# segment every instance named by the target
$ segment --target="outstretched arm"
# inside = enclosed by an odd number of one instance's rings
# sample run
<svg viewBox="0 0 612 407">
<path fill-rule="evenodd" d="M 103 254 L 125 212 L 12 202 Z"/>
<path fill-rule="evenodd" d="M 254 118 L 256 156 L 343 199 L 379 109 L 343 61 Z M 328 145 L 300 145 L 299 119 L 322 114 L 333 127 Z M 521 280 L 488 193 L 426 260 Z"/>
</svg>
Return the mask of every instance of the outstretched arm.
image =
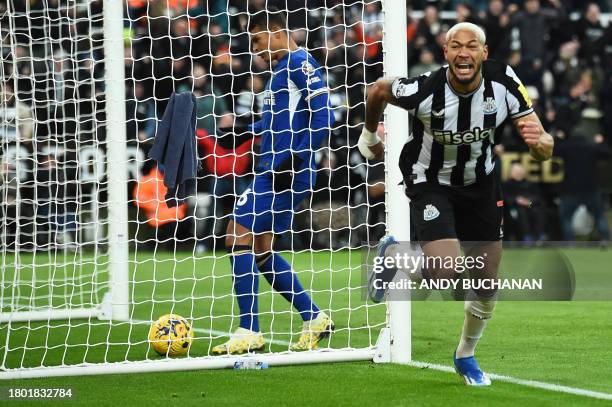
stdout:
<svg viewBox="0 0 612 407">
<path fill-rule="evenodd" d="M 358 142 L 358 147 L 362 155 L 368 159 L 382 159 L 384 154 L 384 146 L 382 142 L 376 134 L 380 118 L 387 104 L 390 103 L 395 104 L 395 99 L 392 92 L 392 84 L 395 78 L 380 78 L 372 86 L 368 92 L 366 104 L 366 113 L 365 124 Z"/>
<path fill-rule="evenodd" d="M 514 124 L 518 130 L 521 136 L 529 148 L 531 157 L 539 161 L 544 161 L 550 159 L 552 155 L 554 144 L 553 137 L 544 130 L 540 120 L 534 112 L 527 115 L 513 120 Z"/>
<path fill-rule="evenodd" d="M 365 128 L 371 132 L 375 132 L 377 128 L 381 116 L 385 108 L 388 103 L 393 103 L 395 99 L 392 93 L 392 84 L 395 78 L 379 78 L 372 86 L 368 92 L 366 104 L 366 109 Z"/>
</svg>

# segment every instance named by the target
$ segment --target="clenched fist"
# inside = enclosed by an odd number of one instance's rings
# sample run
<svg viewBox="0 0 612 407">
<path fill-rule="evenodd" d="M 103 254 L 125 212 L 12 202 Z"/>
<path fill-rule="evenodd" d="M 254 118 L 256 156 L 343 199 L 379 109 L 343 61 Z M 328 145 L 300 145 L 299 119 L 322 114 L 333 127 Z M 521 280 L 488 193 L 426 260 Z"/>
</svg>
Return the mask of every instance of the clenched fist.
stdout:
<svg viewBox="0 0 612 407">
<path fill-rule="evenodd" d="M 529 148 L 535 148 L 539 146 L 541 137 L 543 132 L 539 124 L 535 122 L 531 121 L 519 121 L 518 125 L 518 129 L 521 136 Z"/>
</svg>

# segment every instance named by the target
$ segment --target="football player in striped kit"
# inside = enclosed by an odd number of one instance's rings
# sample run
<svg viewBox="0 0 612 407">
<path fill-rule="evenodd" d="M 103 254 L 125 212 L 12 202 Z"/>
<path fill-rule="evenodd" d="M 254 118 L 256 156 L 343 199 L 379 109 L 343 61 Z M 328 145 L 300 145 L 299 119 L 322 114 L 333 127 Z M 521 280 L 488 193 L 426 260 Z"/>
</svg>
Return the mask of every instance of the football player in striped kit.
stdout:
<svg viewBox="0 0 612 407">
<path fill-rule="evenodd" d="M 500 189 L 494 175 L 493 139 L 495 131 L 507 118 L 511 119 L 535 159 L 544 161 L 552 157 L 553 138 L 545 132 L 539 119 L 533 110 L 526 89 L 510 66 L 488 59 L 485 32 L 475 24 L 459 22 L 448 31 L 444 51 L 447 64 L 438 70 L 413 78 L 379 78 L 368 92 L 365 124 L 357 147 L 367 159 L 382 158 L 384 148 L 376 133 L 378 122 L 388 102 L 407 110 L 411 117 L 410 136 L 402 151 L 399 163 L 411 206 L 417 238 L 426 257 L 458 257 L 462 246 L 467 257 L 484 256 L 484 267 L 470 270 L 470 279 L 496 278 L 502 251 L 502 201 Z M 463 331 L 453 358 L 456 369 L 468 385 L 490 385 L 490 379 L 481 370 L 474 357 L 474 350 L 496 305 L 495 290 L 478 290 L 467 293 Z M 438 267 L 421 267 L 414 279 L 452 279 L 460 277 L 455 269 L 438 263 Z M 379 256 L 393 256 L 400 246 L 391 236 L 386 236 L 379 244 Z M 376 288 L 371 280 L 370 295 L 374 301 L 381 301 L 386 291 Z M 396 274 L 396 268 L 387 268 L 375 278 L 389 281 Z"/>
</svg>

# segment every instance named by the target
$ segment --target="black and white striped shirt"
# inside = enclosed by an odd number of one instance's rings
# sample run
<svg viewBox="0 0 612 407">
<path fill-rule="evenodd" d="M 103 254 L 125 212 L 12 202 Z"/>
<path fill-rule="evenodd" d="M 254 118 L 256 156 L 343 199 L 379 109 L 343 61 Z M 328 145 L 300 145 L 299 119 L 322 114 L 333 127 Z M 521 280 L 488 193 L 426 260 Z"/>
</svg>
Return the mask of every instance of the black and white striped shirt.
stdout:
<svg viewBox="0 0 612 407">
<path fill-rule="evenodd" d="M 436 184 L 459 186 L 474 184 L 493 171 L 494 165 L 492 146 L 493 146 L 495 129 L 509 117 L 514 119 L 530 114 L 533 110 L 526 89 L 514 72 L 509 66 L 489 60 L 483 62 L 482 80 L 478 88 L 469 94 L 457 94 L 447 80 L 447 66 L 415 78 L 397 78 L 392 85 L 392 91 L 398 105 L 411 113 L 411 134 L 400 156 L 400 166 L 406 184 L 426 182 Z"/>
</svg>

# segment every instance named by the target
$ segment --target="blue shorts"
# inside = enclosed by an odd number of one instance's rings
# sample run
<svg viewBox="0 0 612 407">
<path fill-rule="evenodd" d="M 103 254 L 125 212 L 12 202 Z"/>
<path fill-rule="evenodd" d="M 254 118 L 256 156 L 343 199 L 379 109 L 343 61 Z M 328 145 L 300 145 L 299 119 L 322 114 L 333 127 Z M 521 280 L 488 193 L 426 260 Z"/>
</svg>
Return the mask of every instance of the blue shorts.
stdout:
<svg viewBox="0 0 612 407">
<path fill-rule="evenodd" d="M 309 182 L 299 183 L 297 179 L 294 184 L 294 191 L 289 191 L 278 193 L 273 192 L 272 178 L 265 175 L 258 175 L 245 191 L 236 201 L 233 217 L 234 221 L 255 233 L 273 232 L 278 234 L 290 230 L 294 212 L 302 201 L 310 195 Z"/>
</svg>

